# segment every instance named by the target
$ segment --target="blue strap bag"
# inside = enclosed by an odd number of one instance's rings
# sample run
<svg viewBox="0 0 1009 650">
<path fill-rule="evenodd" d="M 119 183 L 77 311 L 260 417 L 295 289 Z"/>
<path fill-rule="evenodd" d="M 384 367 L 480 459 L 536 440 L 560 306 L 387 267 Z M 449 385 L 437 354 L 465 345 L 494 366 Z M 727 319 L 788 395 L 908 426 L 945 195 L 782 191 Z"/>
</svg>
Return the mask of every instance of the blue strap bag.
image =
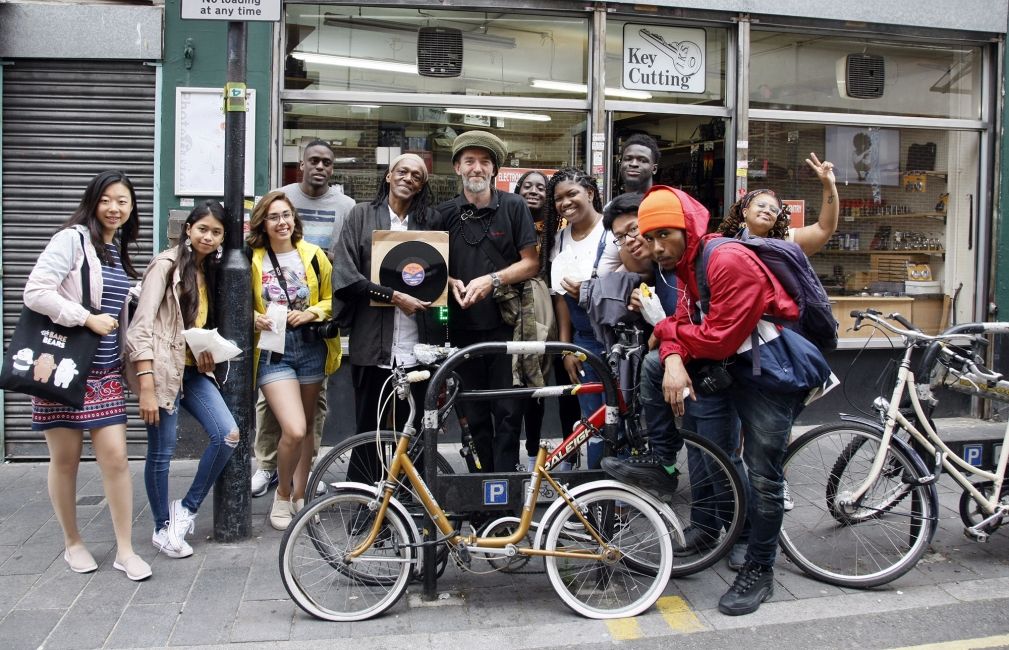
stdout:
<svg viewBox="0 0 1009 650">
<path fill-rule="evenodd" d="M 759 343 L 756 348 L 750 347 L 736 354 L 728 367 L 734 379 L 742 385 L 752 386 L 760 390 L 781 393 L 807 392 L 823 386 L 830 376 L 831 370 L 820 350 L 803 336 L 789 328 L 778 329 L 771 324 L 761 320 L 755 336 Z M 754 374 L 754 353 L 757 357 L 758 374 Z"/>
</svg>

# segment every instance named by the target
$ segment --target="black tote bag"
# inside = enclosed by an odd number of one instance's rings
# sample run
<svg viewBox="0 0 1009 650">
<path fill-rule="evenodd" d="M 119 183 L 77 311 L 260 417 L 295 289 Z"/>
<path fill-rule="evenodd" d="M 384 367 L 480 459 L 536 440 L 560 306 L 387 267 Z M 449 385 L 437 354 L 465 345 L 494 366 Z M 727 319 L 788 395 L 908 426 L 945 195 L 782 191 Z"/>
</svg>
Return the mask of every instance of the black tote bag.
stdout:
<svg viewBox="0 0 1009 650">
<path fill-rule="evenodd" d="M 0 372 L 0 388 L 53 401 L 78 409 L 83 407 L 87 385 L 87 379 L 101 337 L 84 326 L 68 327 L 56 324 L 48 317 L 24 307 L 3 358 L 3 366 Z M 82 269 L 82 305 L 92 313 L 98 313 L 91 304 L 89 263 L 85 253 Z M 84 237 L 79 232 L 82 248 L 84 244 Z"/>
</svg>

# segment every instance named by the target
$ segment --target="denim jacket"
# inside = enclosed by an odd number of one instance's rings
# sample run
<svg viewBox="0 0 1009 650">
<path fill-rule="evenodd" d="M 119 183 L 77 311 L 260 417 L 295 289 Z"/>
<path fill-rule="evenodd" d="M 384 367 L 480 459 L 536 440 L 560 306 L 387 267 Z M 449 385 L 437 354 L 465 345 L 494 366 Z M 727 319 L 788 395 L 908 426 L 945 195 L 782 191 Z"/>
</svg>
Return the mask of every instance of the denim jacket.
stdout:
<svg viewBox="0 0 1009 650">
<path fill-rule="evenodd" d="M 177 256 L 177 250 L 173 248 L 161 253 L 152 260 L 144 274 L 138 304 L 126 338 L 127 367 L 125 377 L 132 391 L 139 396 L 139 382 L 136 376 L 135 362 L 145 360 L 152 361 L 157 405 L 170 413 L 174 411 L 176 398 L 182 386 L 186 354 L 186 344 L 183 335 L 184 321 L 178 297 L 181 276 L 177 269 L 169 279 L 169 274 Z"/>
</svg>

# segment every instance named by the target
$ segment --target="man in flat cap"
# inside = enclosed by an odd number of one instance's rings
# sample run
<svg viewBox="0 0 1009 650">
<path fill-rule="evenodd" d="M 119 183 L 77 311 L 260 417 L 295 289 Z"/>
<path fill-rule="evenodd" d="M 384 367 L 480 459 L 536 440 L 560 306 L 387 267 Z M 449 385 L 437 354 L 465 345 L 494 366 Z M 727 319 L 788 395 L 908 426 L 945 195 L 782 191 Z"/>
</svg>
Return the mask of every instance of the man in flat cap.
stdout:
<svg viewBox="0 0 1009 650">
<path fill-rule="evenodd" d="M 497 191 L 492 185 L 507 152 L 504 143 L 494 134 L 483 131 L 468 131 L 455 138 L 452 149 L 455 173 L 462 179 L 462 193 L 437 207 L 431 229 L 448 231 L 450 235 L 449 262 L 449 336 L 453 345 L 461 347 L 483 342 L 513 341 L 513 327 L 505 324 L 492 294 L 497 287 L 521 283 L 538 273 L 537 240 L 532 218 L 524 200 L 516 194 Z M 519 463 L 519 443 L 523 410 L 519 401 L 514 399 L 483 402 L 462 402 L 459 407 L 468 422 L 483 472 L 514 471 Z M 461 365 L 462 390 L 499 389 L 512 387 L 512 359 L 506 355 L 494 355 L 473 360 Z"/>
</svg>

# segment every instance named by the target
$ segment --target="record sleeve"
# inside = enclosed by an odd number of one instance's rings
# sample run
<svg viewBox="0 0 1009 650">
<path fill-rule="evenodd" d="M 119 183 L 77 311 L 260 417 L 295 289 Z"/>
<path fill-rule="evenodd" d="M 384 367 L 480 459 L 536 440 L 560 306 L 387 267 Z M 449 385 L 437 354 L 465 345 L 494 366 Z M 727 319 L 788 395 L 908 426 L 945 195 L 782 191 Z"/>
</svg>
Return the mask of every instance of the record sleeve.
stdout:
<svg viewBox="0 0 1009 650">
<path fill-rule="evenodd" d="M 371 281 L 422 300 L 431 302 L 433 307 L 447 305 L 448 255 L 449 240 L 447 231 L 395 231 L 379 230 L 373 231 Z M 393 306 L 389 303 L 371 301 L 371 306 Z"/>
</svg>

